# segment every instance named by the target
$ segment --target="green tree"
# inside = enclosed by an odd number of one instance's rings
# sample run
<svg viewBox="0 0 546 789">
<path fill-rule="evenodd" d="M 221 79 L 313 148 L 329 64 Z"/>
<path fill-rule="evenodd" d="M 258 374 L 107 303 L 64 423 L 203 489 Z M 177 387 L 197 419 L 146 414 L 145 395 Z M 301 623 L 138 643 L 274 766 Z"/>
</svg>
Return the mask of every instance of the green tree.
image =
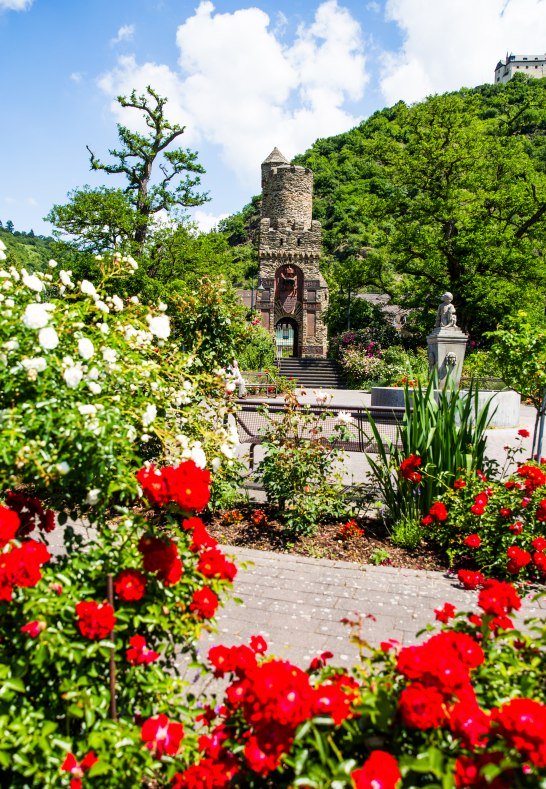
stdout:
<svg viewBox="0 0 546 789">
<path fill-rule="evenodd" d="M 166 98 L 159 96 L 149 85 L 142 96 L 133 91 L 129 97 L 119 96 L 118 101 L 123 108 L 134 109 L 141 113 L 149 130 L 147 134 L 136 133 L 121 124 L 117 125 L 121 148 L 108 150 L 114 162 L 102 163 L 89 147 L 91 169 L 125 177 L 128 183 L 123 190 L 106 188 L 77 190 L 71 194 L 71 202 L 66 206 L 55 206 L 46 219 L 55 225 L 59 233 L 72 235 L 84 248 L 130 246 L 132 251 L 141 254 L 150 235 L 156 215 L 160 212 L 172 212 L 178 208 L 201 205 L 209 198 L 195 191 L 204 169 L 198 162 L 196 152 L 181 148 L 167 149 L 186 129 L 170 122 L 165 115 Z"/>
<path fill-rule="evenodd" d="M 11 219 L 6 222 L 5 230 L 6 229 L 9 233 L 13 233 L 14 231 L 14 224 Z"/>
<path fill-rule="evenodd" d="M 326 252 L 340 264 L 332 270 L 333 281 L 343 288 L 353 262 L 357 260 L 364 284 L 387 293 L 406 307 L 426 307 L 413 319 L 420 332 L 429 329 L 440 292 L 447 289 L 454 291 L 461 325 L 477 336 L 495 327 L 499 317 L 520 308 L 539 310 L 546 283 L 545 251 L 546 231 L 546 80 L 518 79 L 504 85 L 492 85 L 431 98 L 410 107 L 402 103 L 378 113 L 350 132 L 317 143 L 295 162 L 311 167 L 315 173 L 315 216 L 323 223 Z"/>
<path fill-rule="evenodd" d="M 100 255 L 106 251 L 122 249 L 127 245 L 127 241 L 135 236 L 137 224 L 137 217 L 129 198 L 123 190 L 104 187 L 93 188 L 87 185 L 82 188 L 69 193 L 69 203 L 62 205 L 54 205 L 46 218 L 56 229 L 54 233 L 55 237 L 63 240 L 75 249 Z"/>
</svg>

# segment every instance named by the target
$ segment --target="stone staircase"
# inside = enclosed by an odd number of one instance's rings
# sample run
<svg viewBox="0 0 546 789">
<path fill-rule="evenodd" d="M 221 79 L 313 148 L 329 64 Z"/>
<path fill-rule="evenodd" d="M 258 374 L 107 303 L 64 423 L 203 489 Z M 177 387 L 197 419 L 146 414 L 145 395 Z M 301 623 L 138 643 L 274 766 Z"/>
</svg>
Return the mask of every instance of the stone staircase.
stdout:
<svg viewBox="0 0 546 789">
<path fill-rule="evenodd" d="M 279 370 L 282 377 L 295 379 L 298 385 L 310 389 L 322 388 L 341 389 L 345 388 L 342 372 L 340 366 L 335 360 L 327 359 L 301 358 L 285 358 L 280 360 L 279 365 Z"/>
</svg>

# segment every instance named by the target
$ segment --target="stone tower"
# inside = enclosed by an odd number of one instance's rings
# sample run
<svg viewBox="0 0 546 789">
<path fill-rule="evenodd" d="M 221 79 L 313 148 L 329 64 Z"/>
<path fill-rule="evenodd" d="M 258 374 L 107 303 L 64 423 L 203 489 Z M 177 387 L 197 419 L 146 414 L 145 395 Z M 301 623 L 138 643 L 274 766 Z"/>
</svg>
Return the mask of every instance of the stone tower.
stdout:
<svg viewBox="0 0 546 789">
<path fill-rule="evenodd" d="M 326 283 L 318 270 L 321 251 L 321 224 L 312 220 L 313 172 L 307 168 L 291 165 L 275 147 L 262 165 L 262 203 L 259 247 L 261 294 L 258 306 L 260 310 L 263 324 L 276 338 L 278 355 L 301 357 L 325 357 L 327 350 L 327 333 L 322 314 L 328 303 L 328 291 Z"/>
</svg>

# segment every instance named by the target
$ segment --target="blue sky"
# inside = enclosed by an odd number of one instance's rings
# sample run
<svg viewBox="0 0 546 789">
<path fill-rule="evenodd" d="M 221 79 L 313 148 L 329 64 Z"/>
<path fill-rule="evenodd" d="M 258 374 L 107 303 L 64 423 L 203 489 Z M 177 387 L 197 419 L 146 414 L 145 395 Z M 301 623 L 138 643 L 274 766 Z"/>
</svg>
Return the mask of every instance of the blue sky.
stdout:
<svg viewBox="0 0 546 789">
<path fill-rule="evenodd" d="M 3 93 L 0 115 L 0 221 L 13 220 L 16 229 L 47 233 L 51 228 L 42 219 L 54 203 L 65 203 L 67 191 L 88 184 L 123 185 L 111 176 L 90 174 L 86 143 L 104 160 L 116 141 L 116 121 L 132 125 L 136 115 L 121 115 L 113 97 L 150 85 L 169 98 L 168 116 L 187 127 L 180 144 L 196 150 L 207 171 L 202 183 L 213 199 L 194 214 L 203 229 L 213 225 L 217 218 L 240 209 L 259 189 L 259 164 L 276 144 L 289 158 L 307 148 L 317 138 L 346 131 L 375 110 L 401 99 L 412 102 L 434 93 L 492 81 L 494 65 L 508 50 L 542 55 L 546 47 L 546 0 L 293 0 L 289 2 L 229 2 L 201 0 L 0 0 L 0 70 Z"/>
</svg>

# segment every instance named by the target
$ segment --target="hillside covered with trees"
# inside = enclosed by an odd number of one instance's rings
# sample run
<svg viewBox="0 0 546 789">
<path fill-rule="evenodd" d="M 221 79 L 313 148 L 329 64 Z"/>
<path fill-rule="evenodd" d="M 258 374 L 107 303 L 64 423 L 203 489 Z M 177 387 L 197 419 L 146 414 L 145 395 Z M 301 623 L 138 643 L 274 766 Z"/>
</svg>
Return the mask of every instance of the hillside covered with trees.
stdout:
<svg viewBox="0 0 546 789">
<path fill-rule="evenodd" d="M 419 333 L 431 328 L 431 317 L 444 290 L 454 292 L 460 324 L 476 338 L 496 326 L 501 317 L 517 309 L 527 309 L 539 320 L 543 319 L 546 278 L 546 80 L 515 78 L 507 84 L 487 85 L 433 97 L 409 107 L 402 102 L 378 112 L 346 134 L 318 140 L 308 151 L 294 159 L 294 163 L 310 167 L 315 173 L 314 217 L 323 223 L 325 252 L 324 271 L 333 289 L 333 303 L 344 303 L 348 289 L 386 292 L 403 307 L 424 308 L 411 313 Z M 232 243 L 242 243 L 241 224 L 246 226 L 245 244 L 253 243 L 259 202 L 255 200 L 240 213 L 222 224 Z"/>
</svg>

